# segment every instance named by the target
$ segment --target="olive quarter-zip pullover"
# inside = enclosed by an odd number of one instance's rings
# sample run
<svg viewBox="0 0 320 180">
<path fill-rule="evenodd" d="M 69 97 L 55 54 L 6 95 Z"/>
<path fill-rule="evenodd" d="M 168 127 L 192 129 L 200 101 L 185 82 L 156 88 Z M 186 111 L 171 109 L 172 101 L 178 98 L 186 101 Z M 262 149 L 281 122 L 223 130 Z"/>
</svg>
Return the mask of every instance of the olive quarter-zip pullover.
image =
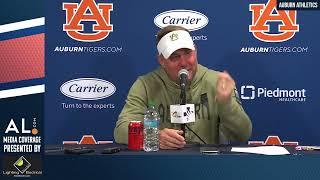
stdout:
<svg viewBox="0 0 320 180">
<path fill-rule="evenodd" d="M 242 107 L 238 94 L 235 89 L 232 95 L 230 102 L 225 104 L 219 103 L 215 100 L 216 88 L 216 83 L 218 75 L 217 71 L 211 70 L 199 64 L 198 64 L 196 73 L 189 85 L 186 92 L 187 96 L 187 104 L 195 104 L 195 113 L 196 119 L 194 123 L 187 124 L 189 128 L 193 130 L 206 144 L 219 144 L 219 135 L 223 134 L 228 141 L 237 142 L 241 142 L 246 141 L 251 137 L 252 125 L 249 118 Z M 171 123 L 170 118 L 170 105 L 180 104 L 180 89 L 179 85 L 169 79 L 164 69 L 160 67 L 159 68 L 137 79 L 131 88 L 128 94 L 125 106 L 119 116 L 114 132 L 115 141 L 118 143 L 128 144 L 128 125 L 130 121 L 143 121 L 143 117 L 149 101 L 151 101 L 155 103 L 160 116 L 160 130 L 165 128 L 180 129 L 180 125 Z M 194 133 L 187 129 L 185 138 L 187 142 L 196 142 L 203 143 Z"/>
</svg>

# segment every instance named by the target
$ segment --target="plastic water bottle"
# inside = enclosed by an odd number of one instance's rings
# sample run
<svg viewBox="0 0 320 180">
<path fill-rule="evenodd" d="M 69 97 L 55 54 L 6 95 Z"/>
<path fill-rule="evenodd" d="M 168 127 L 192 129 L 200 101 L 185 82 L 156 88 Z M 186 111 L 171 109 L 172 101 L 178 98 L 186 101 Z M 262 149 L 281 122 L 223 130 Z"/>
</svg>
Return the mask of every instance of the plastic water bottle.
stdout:
<svg viewBox="0 0 320 180">
<path fill-rule="evenodd" d="M 159 133 L 158 135 L 159 129 L 159 115 L 156 109 L 155 110 L 155 106 L 153 103 L 149 103 L 149 106 L 146 111 L 144 117 L 144 140 L 143 147 L 144 151 L 148 152 L 153 151 L 158 151 L 159 149 Z"/>
</svg>

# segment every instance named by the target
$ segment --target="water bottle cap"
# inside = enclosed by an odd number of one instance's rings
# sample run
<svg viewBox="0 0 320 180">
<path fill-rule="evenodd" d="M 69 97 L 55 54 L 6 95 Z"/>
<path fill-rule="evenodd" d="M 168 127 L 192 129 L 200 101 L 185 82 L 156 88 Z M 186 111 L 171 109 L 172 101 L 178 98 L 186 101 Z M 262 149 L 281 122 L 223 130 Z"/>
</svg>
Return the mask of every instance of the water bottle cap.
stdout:
<svg viewBox="0 0 320 180">
<path fill-rule="evenodd" d="M 151 101 L 148 102 L 148 107 L 155 107 L 155 102 Z"/>
</svg>

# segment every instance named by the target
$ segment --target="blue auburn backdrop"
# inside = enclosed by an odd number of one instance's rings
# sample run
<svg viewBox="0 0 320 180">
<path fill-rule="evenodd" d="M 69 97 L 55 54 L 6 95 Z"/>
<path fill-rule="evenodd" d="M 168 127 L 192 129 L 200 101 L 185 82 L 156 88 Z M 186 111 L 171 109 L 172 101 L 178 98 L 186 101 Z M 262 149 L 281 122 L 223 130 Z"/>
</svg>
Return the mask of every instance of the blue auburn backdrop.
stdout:
<svg viewBox="0 0 320 180">
<path fill-rule="evenodd" d="M 320 144 L 318 113 L 319 101 L 319 78 L 320 36 L 319 11 L 304 11 L 280 12 L 275 9 L 275 0 L 236 1 L 232 2 L 216 1 L 198 1 L 194 0 L 176 1 L 164 0 L 156 3 L 152 1 L 96 0 L 59 0 L 46 2 L 46 36 L 45 57 L 46 79 L 45 108 L 45 144 L 60 144 L 64 141 L 79 141 L 83 135 L 94 135 L 96 141 L 113 140 L 113 129 L 124 104 L 129 89 L 138 76 L 145 74 L 158 67 L 155 36 L 159 28 L 170 24 L 183 25 L 189 29 L 198 50 L 198 61 L 209 68 L 220 71 L 227 70 L 235 80 L 238 91 L 244 108 L 251 118 L 253 125 L 253 133 L 250 140 L 263 140 L 269 135 L 279 135 L 283 141 L 299 141 L 300 145 L 315 144 Z"/>
</svg>

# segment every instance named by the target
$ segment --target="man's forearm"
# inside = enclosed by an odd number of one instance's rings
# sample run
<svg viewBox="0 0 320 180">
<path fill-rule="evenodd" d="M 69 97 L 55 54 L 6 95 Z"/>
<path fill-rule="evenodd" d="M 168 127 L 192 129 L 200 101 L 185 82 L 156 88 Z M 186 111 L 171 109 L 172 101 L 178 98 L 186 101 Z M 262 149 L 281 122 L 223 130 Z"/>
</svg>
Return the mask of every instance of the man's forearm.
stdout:
<svg viewBox="0 0 320 180">
<path fill-rule="evenodd" d="M 250 138 L 252 130 L 252 126 L 250 118 L 247 115 L 243 109 L 241 105 L 240 105 L 234 100 L 229 104 L 221 105 L 219 106 L 220 126 L 221 131 L 227 136 L 228 140 L 233 141 L 242 141 L 240 142 L 246 141 Z"/>
</svg>

